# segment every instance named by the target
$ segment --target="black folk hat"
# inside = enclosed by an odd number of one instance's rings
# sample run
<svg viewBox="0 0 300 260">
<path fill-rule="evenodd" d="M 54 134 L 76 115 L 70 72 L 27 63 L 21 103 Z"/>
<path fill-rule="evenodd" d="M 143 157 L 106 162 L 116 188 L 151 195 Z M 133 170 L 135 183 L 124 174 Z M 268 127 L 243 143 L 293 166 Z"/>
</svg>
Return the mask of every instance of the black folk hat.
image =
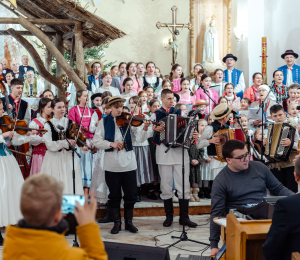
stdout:
<svg viewBox="0 0 300 260">
<path fill-rule="evenodd" d="M 174 93 L 174 97 L 176 98 L 177 102 L 177 104 L 180 100 L 180 96 L 176 93 Z"/>
<path fill-rule="evenodd" d="M 226 59 L 231 58 L 232 58 L 236 61 L 237 61 L 237 57 L 232 54 L 228 54 L 221 60 L 225 63 L 226 63 Z"/>
<path fill-rule="evenodd" d="M 101 97 L 102 95 L 102 93 L 96 93 L 92 95 L 91 98 L 92 102 L 96 97 Z"/>
<path fill-rule="evenodd" d="M 280 58 L 284 59 L 286 57 L 284 56 L 291 55 L 292 55 L 297 59 L 299 55 L 292 50 L 286 50 L 286 52 L 280 56 L 282 57 Z"/>
</svg>

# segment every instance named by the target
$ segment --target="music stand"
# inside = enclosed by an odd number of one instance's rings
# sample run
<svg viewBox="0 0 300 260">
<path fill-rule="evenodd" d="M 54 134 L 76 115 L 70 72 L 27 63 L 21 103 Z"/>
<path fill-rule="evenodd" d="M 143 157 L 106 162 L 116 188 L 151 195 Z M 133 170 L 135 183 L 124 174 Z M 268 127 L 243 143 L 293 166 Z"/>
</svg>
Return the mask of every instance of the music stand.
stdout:
<svg viewBox="0 0 300 260">
<path fill-rule="evenodd" d="M 201 242 L 189 239 L 185 230 L 185 220 L 183 216 L 181 216 L 183 221 L 183 229 L 181 234 L 180 237 L 171 236 L 171 238 L 180 239 L 166 248 L 170 248 L 183 241 L 188 241 L 204 245 L 209 246 L 211 245 Z M 183 201 L 183 207 L 184 209 L 185 198 L 184 192 L 185 194 L 184 181 L 185 170 L 184 161 L 184 145 L 185 141 L 183 136 L 183 141 L 181 145 L 182 149 L 182 181 Z M 186 128 L 183 128 L 179 135 L 177 137 L 168 148 L 165 152 L 166 153 L 171 149 L 174 144 L 185 132 L 189 127 L 191 124 L 195 119 L 197 115 L 198 114 L 195 114 L 193 119 L 189 122 Z M 181 211 L 181 214 L 183 214 L 183 211 Z"/>
</svg>

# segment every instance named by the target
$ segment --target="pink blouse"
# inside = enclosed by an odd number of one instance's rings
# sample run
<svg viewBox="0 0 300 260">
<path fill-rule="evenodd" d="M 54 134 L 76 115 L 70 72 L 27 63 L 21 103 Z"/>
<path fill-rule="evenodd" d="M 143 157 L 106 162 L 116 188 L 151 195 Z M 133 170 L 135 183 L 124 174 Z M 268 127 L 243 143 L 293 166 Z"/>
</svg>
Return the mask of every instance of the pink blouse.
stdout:
<svg viewBox="0 0 300 260">
<path fill-rule="evenodd" d="M 176 80 L 173 80 L 173 87 L 174 85 L 173 92 L 175 93 L 180 92 L 181 88 L 180 84 L 181 78 L 180 78 Z"/>
<path fill-rule="evenodd" d="M 178 103 L 185 104 L 185 105 L 189 104 L 193 104 L 194 105 L 196 101 L 196 97 L 195 95 L 193 96 L 190 95 L 190 93 L 184 94 L 178 93 L 180 97 L 180 99 Z"/>
<path fill-rule="evenodd" d="M 212 102 L 206 94 L 205 94 L 203 89 L 199 89 L 195 91 L 196 100 L 198 100 L 202 99 L 208 102 L 209 104 L 210 105 L 206 107 L 206 113 L 211 113 L 212 111 L 215 107 L 216 106 L 215 103 L 218 104 L 219 95 L 218 92 L 212 89 L 210 89 L 206 90 L 207 94 L 214 100 Z"/>
<path fill-rule="evenodd" d="M 141 81 L 142 80 L 138 79 L 138 82 L 134 76 L 133 81 L 133 87 L 132 92 L 136 93 L 137 94 L 141 91 L 143 90 L 143 86 Z M 120 82 L 121 92 L 122 94 L 123 92 L 123 88 L 124 90 L 123 84 L 124 80 L 128 77 L 123 77 Z"/>
<path fill-rule="evenodd" d="M 93 138 L 93 134 L 89 132 L 89 126 L 91 121 L 91 118 L 94 112 L 94 111 L 92 108 L 86 107 L 84 115 L 82 119 L 82 127 L 83 127 L 88 130 L 88 132 L 84 133 L 87 139 Z M 81 118 L 84 108 L 85 107 L 76 106 L 72 107 L 69 111 L 68 116 L 69 119 L 78 124 L 80 124 Z"/>
</svg>

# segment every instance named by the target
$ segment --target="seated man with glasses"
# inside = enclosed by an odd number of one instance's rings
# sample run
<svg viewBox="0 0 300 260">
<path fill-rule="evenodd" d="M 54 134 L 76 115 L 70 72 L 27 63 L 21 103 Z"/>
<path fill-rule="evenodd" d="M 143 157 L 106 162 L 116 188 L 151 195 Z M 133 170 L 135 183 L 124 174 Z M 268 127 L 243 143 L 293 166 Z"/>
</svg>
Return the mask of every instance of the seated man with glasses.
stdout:
<svg viewBox="0 0 300 260">
<path fill-rule="evenodd" d="M 219 250 L 218 245 L 221 231 L 220 226 L 213 222 L 214 217 L 225 217 L 228 213 L 230 209 L 247 204 L 260 203 L 266 195 L 266 188 L 275 196 L 289 196 L 295 194 L 285 187 L 276 179 L 267 166 L 257 161 L 250 161 L 250 155 L 244 142 L 236 140 L 229 140 L 224 145 L 222 149 L 222 153 L 227 162 L 227 166 L 216 176 L 212 189 L 211 212 L 210 239 L 211 247 L 211 255 L 216 255 Z"/>
</svg>

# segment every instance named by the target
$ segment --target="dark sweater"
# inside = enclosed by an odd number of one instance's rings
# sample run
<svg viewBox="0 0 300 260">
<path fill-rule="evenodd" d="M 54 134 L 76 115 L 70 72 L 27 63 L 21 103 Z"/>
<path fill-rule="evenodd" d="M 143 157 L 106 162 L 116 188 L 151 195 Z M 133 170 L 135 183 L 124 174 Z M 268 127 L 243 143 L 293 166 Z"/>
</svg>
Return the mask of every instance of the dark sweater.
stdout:
<svg viewBox="0 0 300 260">
<path fill-rule="evenodd" d="M 229 210 L 238 206 L 254 203 L 258 203 L 262 202 L 263 197 L 266 196 L 266 189 L 267 187 L 274 196 L 289 196 L 294 194 L 293 192 L 286 188 L 276 179 L 267 166 L 266 166 L 260 162 L 250 161 L 248 169 L 238 172 L 231 171 L 227 165 L 219 174 L 218 174 L 213 183 L 211 205 L 211 214 L 210 237 L 211 248 L 218 248 L 218 243 L 220 239 L 220 226 L 213 222 L 213 218 L 218 217 L 225 217 Z"/>
</svg>

